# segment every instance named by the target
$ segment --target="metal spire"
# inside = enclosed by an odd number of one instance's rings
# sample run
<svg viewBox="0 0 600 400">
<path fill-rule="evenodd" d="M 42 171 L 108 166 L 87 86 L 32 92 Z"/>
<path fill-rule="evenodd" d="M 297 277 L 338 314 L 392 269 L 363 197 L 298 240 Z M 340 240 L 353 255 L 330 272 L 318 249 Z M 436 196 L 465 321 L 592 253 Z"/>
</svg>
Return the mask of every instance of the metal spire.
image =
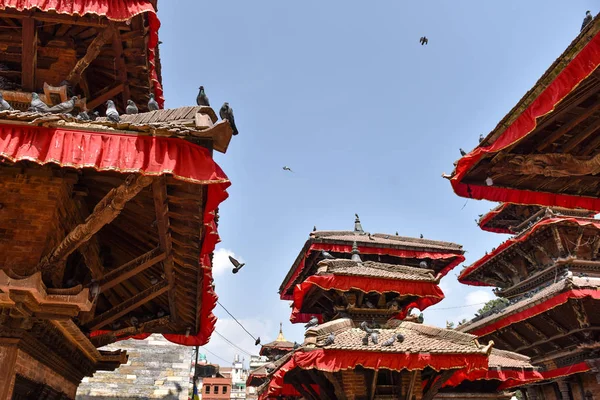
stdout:
<svg viewBox="0 0 600 400">
<path fill-rule="evenodd" d="M 361 263 L 362 262 L 356 241 L 353 242 L 352 250 L 351 255 L 352 253 L 351 261 L 357 262 Z"/>
<path fill-rule="evenodd" d="M 355 221 L 354 232 L 360 233 L 364 233 L 358 214 L 355 214 Z"/>
</svg>

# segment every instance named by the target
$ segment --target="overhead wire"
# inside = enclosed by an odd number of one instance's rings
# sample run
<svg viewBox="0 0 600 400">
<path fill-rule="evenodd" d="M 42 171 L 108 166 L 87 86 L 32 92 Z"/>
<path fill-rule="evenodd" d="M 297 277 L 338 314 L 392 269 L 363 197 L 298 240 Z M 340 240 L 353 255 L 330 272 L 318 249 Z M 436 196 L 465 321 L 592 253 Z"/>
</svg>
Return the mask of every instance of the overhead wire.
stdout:
<svg viewBox="0 0 600 400">
<path fill-rule="evenodd" d="M 215 333 L 224 340 L 232 346 L 238 350 L 244 353 L 249 356 L 252 356 L 252 354 L 245 350 L 241 348 L 232 342 L 224 336 L 217 331 L 215 329 L 214 333 Z"/>
<path fill-rule="evenodd" d="M 229 361 L 209 350 L 206 347 L 202 346 L 202 349 L 207 352 L 214 356 L 214 357 L 218 358 L 223 361 L 227 363 L 231 363 L 231 361 Z"/>
<path fill-rule="evenodd" d="M 257 341 L 258 339 L 251 334 L 231 313 L 217 300 L 217 304 L 224 309 L 229 316 L 248 334 L 253 340 Z"/>
</svg>

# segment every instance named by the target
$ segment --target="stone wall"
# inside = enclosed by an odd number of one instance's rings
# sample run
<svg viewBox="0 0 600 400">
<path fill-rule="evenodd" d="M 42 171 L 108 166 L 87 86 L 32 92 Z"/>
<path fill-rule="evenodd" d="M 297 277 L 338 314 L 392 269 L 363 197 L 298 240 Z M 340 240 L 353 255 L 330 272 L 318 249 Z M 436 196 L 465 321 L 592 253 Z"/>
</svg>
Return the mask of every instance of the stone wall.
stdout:
<svg viewBox="0 0 600 400">
<path fill-rule="evenodd" d="M 114 343 L 104 348 L 108 350 L 124 349 L 129 355 L 129 362 L 113 372 L 98 371 L 93 377 L 84 379 L 77 392 L 77 400 L 127 400 L 134 399 L 138 400 L 151 399 L 188 400 L 188 392 L 191 388 L 192 347 L 179 346 L 169 342 L 160 335 L 153 335 L 145 340 L 130 340 Z"/>
</svg>

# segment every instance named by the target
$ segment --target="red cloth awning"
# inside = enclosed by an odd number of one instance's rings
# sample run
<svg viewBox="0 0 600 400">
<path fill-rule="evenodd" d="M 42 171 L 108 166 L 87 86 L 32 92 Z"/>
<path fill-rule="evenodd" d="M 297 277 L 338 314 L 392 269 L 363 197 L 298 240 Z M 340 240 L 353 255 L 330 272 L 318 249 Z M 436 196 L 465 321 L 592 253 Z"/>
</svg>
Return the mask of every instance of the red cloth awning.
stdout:
<svg viewBox="0 0 600 400">
<path fill-rule="evenodd" d="M 503 382 L 503 385 L 509 383 L 512 385 L 517 386 L 536 380 L 542 379 L 543 377 L 541 373 L 535 370 L 527 369 L 493 369 L 481 370 L 477 370 L 469 372 L 462 370 L 460 370 L 453 374 L 451 378 L 442 385 L 442 387 L 454 387 L 459 385 L 466 380 L 472 381 L 483 380 L 497 380 Z"/>
<path fill-rule="evenodd" d="M 494 233 L 512 234 L 510 230 L 503 228 L 495 228 L 486 226 L 488 222 L 504 211 L 505 208 L 511 204 L 508 203 L 503 203 L 501 206 L 489 212 L 480 220 L 478 224 L 482 230 Z"/>
<path fill-rule="evenodd" d="M 568 194 L 558 194 L 514 189 L 492 186 L 478 185 L 463 183 L 463 180 L 468 173 L 485 155 L 497 153 L 523 139 L 536 128 L 537 119 L 549 113 L 585 79 L 600 65 L 600 34 L 596 34 L 553 81 L 546 88 L 492 144 L 486 147 L 478 147 L 458 161 L 451 183 L 453 189 L 459 196 L 477 199 L 483 199 L 510 203 L 578 208 L 600 211 L 600 199 Z"/>
<path fill-rule="evenodd" d="M 508 380 L 499 386 L 497 390 L 501 391 L 516 387 L 521 386 L 525 384 L 529 384 L 540 381 L 559 378 L 579 373 L 590 371 L 591 367 L 585 362 L 580 363 L 567 366 L 563 367 L 552 370 L 539 372 L 540 377 L 535 377 L 525 382 L 518 380 Z"/>
<path fill-rule="evenodd" d="M 469 279 L 468 276 L 469 276 L 492 258 L 499 254 L 506 249 L 514 244 L 527 241 L 532 234 L 541 228 L 547 225 L 566 222 L 582 226 L 592 226 L 600 230 L 600 220 L 592 220 L 588 219 L 582 220 L 575 218 L 558 217 L 546 219 L 536 224 L 525 234 L 515 237 L 510 238 L 501 244 L 493 251 L 487 254 L 465 269 L 459 274 L 458 279 L 461 283 L 474 286 L 494 286 L 490 284 Z"/>
<path fill-rule="evenodd" d="M 158 79 L 156 68 L 156 47 L 158 43 L 158 31 L 160 27 L 160 22 L 152 5 L 148 0 L 71 0 L 67 1 L 63 0 L 0 0 L 0 9 L 14 9 L 18 11 L 23 11 L 37 9 L 44 12 L 54 12 L 62 14 L 83 16 L 87 14 L 91 14 L 104 17 L 114 21 L 126 21 L 137 15 L 144 13 L 148 14 L 149 27 L 148 46 L 148 60 L 150 67 L 150 78 L 153 82 L 155 98 L 161 108 L 164 107 L 164 96 L 162 87 Z"/>
<path fill-rule="evenodd" d="M 407 250 L 361 246 L 359 244 L 358 249 L 361 254 L 391 255 L 391 256 L 417 259 L 448 260 L 449 264 L 439 272 L 444 276 L 459 264 L 465 260 L 464 256 L 460 254 L 445 252 Z M 300 274 L 304 268 L 306 260 L 311 252 L 324 250 L 341 253 L 351 253 L 352 249 L 352 245 L 346 245 L 322 243 L 313 243 L 306 252 L 297 267 L 285 288 L 281 292 L 279 297 L 283 300 L 293 300 L 293 296 L 285 294 Z"/>
<path fill-rule="evenodd" d="M 436 370 L 459 369 L 464 369 L 467 373 L 478 370 L 487 370 L 488 358 L 487 354 L 455 354 L 449 353 L 445 354 L 433 353 L 396 353 L 341 350 L 332 350 L 320 349 L 306 352 L 300 351 L 295 352 L 291 359 L 274 372 L 267 388 L 259 398 L 263 400 L 280 394 L 284 384 L 284 375 L 296 368 L 307 369 L 316 369 L 320 371 L 335 372 L 342 370 L 352 370 L 359 366 L 364 368 L 378 370 L 383 368 L 395 371 L 408 370 L 421 370 L 429 367 Z"/>
<path fill-rule="evenodd" d="M 308 277 L 305 281 L 300 284 L 296 285 L 293 296 L 294 298 L 293 309 L 290 321 L 294 323 L 306 322 L 306 317 L 312 314 L 305 314 L 301 312 L 304 299 L 311 288 L 318 287 L 324 290 L 328 290 L 333 289 L 342 291 L 355 290 L 359 290 L 367 293 L 372 292 L 382 293 L 391 292 L 409 296 L 417 296 L 418 298 L 398 311 L 397 319 L 404 319 L 409 310 L 413 308 L 417 308 L 422 311 L 428 307 L 439 302 L 444 298 L 444 294 L 437 284 L 433 282 L 411 281 L 356 276 L 334 275 L 315 275 Z"/>
<path fill-rule="evenodd" d="M 0 156 L 16 162 L 26 160 L 42 165 L 52 163 L 77 169 L 92 168 L 98 171 L 115 171 L 123 173 L 139 173 L 145 175 L 171 175 L 178 179 L 208 186 L 208 191 L 203 218 L 206 232 L 202 246 L 200 260 L 203 276 L 201 309 L 199 310 L 201 321 L 201 330 L 196 336 L 174 335 L 164 335 L 169 340 L 176 343 L 191 346 L 207 344 L 217 319 L 212 313 L 218 299 L 212 288 L 212 269 L 210 257 L 219 238 L 214 220 L 216 208 L 228 197 L 226 190 L 230 183 L 227 177 L 213 159 L 207 149 L 178 138 L 171 138 L 90 132 L 60 129 L 41 128 L 28 126 L 0 124 Z M 147 338 L 147 333 L 133 337 L 137 339 Z M 91 335 L 107 334 L 107 331 L 97 331 Z"/>
</svg>

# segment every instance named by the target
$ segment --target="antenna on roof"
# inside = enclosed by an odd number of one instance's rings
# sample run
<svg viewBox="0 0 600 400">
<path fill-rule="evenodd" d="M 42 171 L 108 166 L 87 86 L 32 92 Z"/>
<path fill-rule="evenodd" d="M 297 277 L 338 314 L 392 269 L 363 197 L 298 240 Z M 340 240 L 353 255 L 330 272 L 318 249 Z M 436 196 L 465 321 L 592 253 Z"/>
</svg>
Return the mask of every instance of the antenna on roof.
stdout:
<svg viewBox="0 0 600 400">
<path fill-rule="evenodd" d="M 355 214 L 355 221 L 354 232 L 364 233 L 358 214 Z"/>
<path fill-rule="evenodd" d="M 360 263 L 362 262 L 356 241 L 353 242 L 352 250 L 351 255 L 352 253 L 351 261 L 352 261 Z"/>
</svg>

